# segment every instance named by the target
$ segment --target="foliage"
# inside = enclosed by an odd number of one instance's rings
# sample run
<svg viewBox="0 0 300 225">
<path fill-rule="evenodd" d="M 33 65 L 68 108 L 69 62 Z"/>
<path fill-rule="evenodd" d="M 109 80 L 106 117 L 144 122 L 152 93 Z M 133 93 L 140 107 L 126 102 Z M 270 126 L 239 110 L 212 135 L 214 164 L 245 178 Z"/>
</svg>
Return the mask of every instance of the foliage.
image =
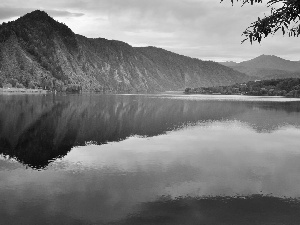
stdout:
<svg viewBox="0 0 300 225">
<path fill-rule="evenodd" d="M 4 78 L 0 76 L 0 88 L 3 88 L 4 80 Z"/>
<path fill-rule="evenodd" d="M 28 88 L 31 89 L 36 89 L 36 86 L 33 81 L 30 81 L 28 85 Z"/>
<path fill-rule="evenodd" d="M 67 76 L 63 74 L 62 68 L 58 64 L 55 51 L 55 40 L 58 39 L 62 40 L 67 49 L 71 53 L 78 50 L 78 48 L 75 34 L 66 26 L 54 20 L 47 13 L 37 10 L 12 22 L 4 23 L 0 26 L 0 43 L 6 41 L 13 35 L 17 38 L 19 43 L 25 51 L 27 51 L 33 59 L 34 59 L 47 71 L 56 79 L 66 80 Z M 31 76 L 28 81 L 24 80 L 23 81 L 19 80 L 24 86 L 28 86 L 28 83 L 34 78 L 34 69 L 27 75 Z M 20 59 L 23 58 L 17 54 L 19 61 L 21 71 L 23 71 L 25 67 Z M 45 84 L 40 84 L 40 86 L 45 87 Z"/>
<path fill-rule="evenodd" d="M 270 8 L 270 15 L 263 18 L 258 18 L 258 20 L 252 23 L 243 33 L 246 38 L 242 41 L 249 40 L 251 44 L 255 41 L 261 42 L 262 38 L 264 38 L 271 34 L 275 34 L 279 30 L 281 30 L 284 36 L 286 33 L 290 36 L 300 36 L 300 0 L 267 0 L 267 7 Z M 242 3 L 242 5 L 249 4 L 262 3 L 262 0 L 240 0 Z M 231 0 L 232 5 L 235 0 Z M 225 0 L 221 0 L 222 3 Z M 278 7 L 279 4 L 282 7 Z"/>
<path fill-rule="evenodd" d="M 6 46 L 3 51 L 4 58 L 0 62 L 4 67 L 0 75 L 6 78 L 13 77 L 26 87 L 33 87 L 59 91 L 67 89 L 71 91 L 79 89 L 66 86 L 70 84 L 80 84 L 84 90 L 107 91 L 135 91 L 173 90 L 181 88 L 186 84 L 203 85 L 228 85 L 237 82 L 244 82 L 250 80 L 246 75 L 214 62 L 207 62 L 179 55 L 157 48 L 135 48 L 125 43 L 117 41 L 111 41 L 104 39 L 91 39 L 75 34 L 66 26 L 55 21 L 44 12 L 37 10 L 12 22 L 4 23 L 0 26 L 0 45 Z"/>
<path fill-rule="evenodd" d="M 14 78 L 11 78 L 9 81 L 9 83 L 13 86 L 11 87 L 16 87 L 16 86 L 18 82 L 18 80 Z"/>
<path fill-rule="evenodd" d="M 170 73 L 169 77 L 179 74 L 184 81 L 185 84 L 189 85 L 194 80 L 193 83 L 199 79 L 199 83 L 201 82 L 203 85 L 208 86 L 227 84 L 232 84 L 236 82 L 242 82 L 250 80 L 248 77 L 241 73 L 219 64 L 212 61 L 203 61 L 195 58 L 185 57 L 181 55 L 170 52 L 159 48 L 151 47 L 141 47 L 137 48 L 139 52 L 149 59 L 162 71 L 166 74 Z M 193 74 L 197 76 L 192 80 Z M 169 82 L 167 78 L 165 82 Z"/>
<path fill-rule="evenodd" d="M 239 94 L 257 96 L 277 96 L 296 97 L 300 98 L 300 78 L 290 78 L 286 79 L 277 79 L 258 81 L 250 81 L 246 83 L 239 84 L 235 84 L 230 86 L 208 87 L 192 88 L 186 88 L 185 91 L 186 94 L 190 94 L 194 93 L 201 94 L 222 94 L 226 95 Z"/>
<path fill-rule="evenodd" d="M 54 90 L 55 90 L 59 92 L 61 92 L 66 91 L 66 87 L 65 87 L 63 82 L 59 80 L 54 79 L 53 84 L 54 88 L 53 86 Z"/>
<path fill-rule="evenodd" d="M 18 88 L 25 88 L 23 84 L 17 82 L 15 87 Z"/>
<path fill-rule="evenodd" d="M 12 85 L 9 83 L 3 83 L 3 88 L 12 88 Z"/>
<path fill-rule="evenodd" d="M 2 24 L 0 30 L 0 42 L 3 42 L 8 39 L 11 34 L 15 34 L 24 44 L 32 45 L 31 41 L 34 40 L 38 47 L 44 48 L 48 45 L 52 44 L 52 37 L 56 36 L 61 38 L 70 51 L 78 48 L 76 39 L 75 35 L 70 28 L 63 24 L 56 21 L 52 18 L 45 12 L 37 10 L 35 12 L 29 13 L 15 21 L 10 22 Z M 44 54 L 46 49 L 36 49 L 32 46 L 28 46 L 33 54 L 38 53 L 36 50 L 44 50 L 43 52 Z"/>
<path fill-rule="evenodd" d="M 82 87 L 80 85 L 74 84 L 71 84 L 67 85 L 66 91 L 69 92 L 76 93 L 80 93 L 82 91 Z"/>
<path fill-rule="evenodd" d="M 61 40 L 68 51 L 71 54 L 78 50 L 78 46 L 75 34 L 67 26 L 56 21 L 43 11 L 37 10 L 11 22 L 3 23 L 0 27 L 0 43 L 8 40 L 12 35 L 16 37 L 19 43 L 24 50 L 28 52 L 30 57 L 44 68 L 45 74 L 41 78 L 37 76 L 33 65 L 31 69 L 27 66 L 26 66 L 22 60 L 23 56 L 18 51 L 16 54 L 17 62 L 19 65 L 20 71 L 15 71 L 13 72 L 19 75 L 12 78 L 10 74 L 4 72 L 3 81 L 1 81 L 1 87 L 3 83 L 9 83 L 15 88 L 18 82 L 20 86 L 24 86 L 30 88 L 36 88 L 40 87 L 49 90 L 63 90 L 63 82 L 57 81 L 58 80 L 66 81 L 69 78 L 64 74 L 56 56 L 56 47 L 55 40 Z"/>
</svg>

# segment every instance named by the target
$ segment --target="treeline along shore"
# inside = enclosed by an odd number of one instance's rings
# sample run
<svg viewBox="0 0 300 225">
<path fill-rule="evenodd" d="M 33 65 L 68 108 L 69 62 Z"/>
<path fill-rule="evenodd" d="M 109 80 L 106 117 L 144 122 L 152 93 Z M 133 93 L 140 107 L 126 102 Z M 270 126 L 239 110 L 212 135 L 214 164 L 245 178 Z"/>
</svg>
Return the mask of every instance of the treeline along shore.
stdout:
<svg viewBox="0 0 300 225">
<path fill-rule="evenodd" d="M 47 82 L 42 83 L 42 85 L 38 85 L 37 83 L 30 82 L 28 86 L 26 87 L 18 82 L 15 78 L 9 79 L 8 83 L 2 83 L 1 80 L 1 76 L 0 78 L 0 94 L 1 92 L 8 93 L 37 93 L 58 92 L 65 92 L 78 93 L 82 92 L 82 86 L 77 84 L 69 84 L 58 86 L 56 86 L 54 80 Z"/>
<path fill-rule="evenodd" d="M 206 87 L 190 88 L 186 88 L 184 93 L 189 94 L 211 94 L 234 95 L 239 95 L 262 96 L 280 96 L 300 98 L 300 78 L 288 78 L 286 79 L 282 79 L 262 80 L 250 81 L 246 83 L 239 83 L 232 85 L 228 86 Z"/>
<path fill-rule="evenodd" d="M 47 92 L 47 90 L 39 89 L 35 89 L 19 88 L 1 88 L 0 86 L 0 93 L 18 93 L 23 94 L 21 93 L 28 94 L 46 94 Z"/>
</svg>

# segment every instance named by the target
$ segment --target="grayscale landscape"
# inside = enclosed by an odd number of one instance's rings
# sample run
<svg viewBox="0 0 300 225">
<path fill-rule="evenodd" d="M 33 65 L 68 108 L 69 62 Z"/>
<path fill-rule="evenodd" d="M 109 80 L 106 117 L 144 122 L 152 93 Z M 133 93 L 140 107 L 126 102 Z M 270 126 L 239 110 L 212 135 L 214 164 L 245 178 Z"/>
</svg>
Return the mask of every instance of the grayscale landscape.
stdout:
<svg viewBox="0 0 300 225">
<path fill-rule="evenodd" d="M 172 225 L 300 225 L 300 81 L 299 34 L 300 6 L 298 1 L 260 0 L 225 1 L 197 0 L 171 0 L 151 1 L 143 0 L 30 1 L 4 0 L 0 5 L 0 225 L 74 224 L 101 225 Z"/>
</svg>

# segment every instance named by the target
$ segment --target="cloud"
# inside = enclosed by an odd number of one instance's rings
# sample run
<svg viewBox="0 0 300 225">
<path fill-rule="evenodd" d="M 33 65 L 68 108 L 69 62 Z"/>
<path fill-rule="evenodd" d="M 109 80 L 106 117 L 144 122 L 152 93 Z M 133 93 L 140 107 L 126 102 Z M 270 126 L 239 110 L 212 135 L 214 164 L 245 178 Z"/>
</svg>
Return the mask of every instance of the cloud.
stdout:
<svg viewBox="0 0 300 225">
<path fill-rule="evenodd" d="M 53 0 L 49 1 L 33 0 L 28 0 L 24 3 L 19 0 L 2 0 L 0 4 L 0 20 L 8 17 L 19 16 L 35 9 L 45 9 L 52 16 L 68 25 L 74 32 L 93 38 L 99 37 L 124 41 L 134 46 L 141 46 L 150 45 L 164 48 L 182 54 L 203 59 L 237 60 L 236 61 L 246 60 L 261 54 L 273 54 L 290 59 L 299 60 L 297 53 L 297 39 L 287 37 L 283 38 L 279 35 L 265 39 L 260 45 L 247 43 L 241 44 L 242 39 L 241 34 L 252 22 L 269 13 L 270 8 L 263 4 L 241 6 L 238 2 L 232 6 L 229 0 L 222 3 L 218 0 L 103 0 Z M 18 8 L 21 3 L 24 8 Z"/>
<path fill-rule="evenodd" d="M 57 17 L 80 17 L 84 15 L 83 13 L 77 13 L 65 11 L 55 10 L 48 9 L 50 10 L 45 9 L 47 10 L 45 10 L 50 16 Z"/>
<path fill-rule="evenodd" d="M 10 7 L 0 7 L 0 20 L 4 20 L 16 17 L 19 17 L 31 12 L 37 9 L 35 8 L 20 8 L 14 7 L 16 8 Z M 57 17 L 79 17 L 85 15 L 82 13 L 73 13 L 68 11 L 56 10 L 51 9 L 47 10 L 48 9 L 41 9 L 47 12 L 50 16 Z"/>
</svg>

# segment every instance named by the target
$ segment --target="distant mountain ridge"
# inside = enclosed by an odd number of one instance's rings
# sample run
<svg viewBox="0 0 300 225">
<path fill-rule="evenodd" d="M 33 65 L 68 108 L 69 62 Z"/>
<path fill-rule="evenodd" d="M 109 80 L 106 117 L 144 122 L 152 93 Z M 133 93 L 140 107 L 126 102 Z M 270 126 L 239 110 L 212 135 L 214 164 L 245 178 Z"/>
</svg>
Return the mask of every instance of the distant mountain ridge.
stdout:
<svg viewBox="0 0 300 225">
<path fill-rule="evenodd" d="M 300 78 L 300 61 L 292 61 L 281 58 L 277 56 L 271 55 L 262 55 L 253 59 L 246 61 L 238 63 L 232 62 L 220 62 L 220 64 L 230 67 L 239 72 L 244 73 L 250 76 L 264 79 L 281 78 Z"/>
<path fill-rule="evenodd" d="M 192 87 L 226 85 L 251 80 L 249 76 L 217 63 L 209 61 L 204 61 L 180 55 L 156 47 L 135 48 L 126 43 L 119 41 L 108 40 L 101 38 L 94 39 L 75 34 L 65 25 L 56 21 L 43 11 L 36 10 L 12 22 L 4 23 L 0 26 L 0 85 L 10 82 L 13 86 L 38 87 L 49 89 L 63 90 L 67 86 L 74 85 L 81 86 L 83 90 L 90 91 L 159 91 L 183 89 L 187 86 Z"/>
</svg>

